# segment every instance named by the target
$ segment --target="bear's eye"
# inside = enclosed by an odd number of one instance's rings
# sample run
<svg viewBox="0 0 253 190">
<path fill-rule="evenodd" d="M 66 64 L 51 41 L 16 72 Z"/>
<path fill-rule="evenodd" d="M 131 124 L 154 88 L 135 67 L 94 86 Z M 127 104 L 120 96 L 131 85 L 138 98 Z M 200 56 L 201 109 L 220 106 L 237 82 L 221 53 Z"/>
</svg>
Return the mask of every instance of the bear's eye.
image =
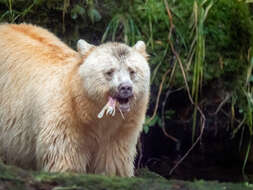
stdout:
<svg viewBox="0 0 253 190">
<path fill-rule="evenodd" d="M 129 72 L 131 76 L 134 76 L 136 72 L 132 69 L 130 68 L 129 67 Z"/>
<path fill-rule="evenodd" d="M 112 77 L 113 73 L 114 73 L 114 69 L 111 69 L 105 73 L 107 75 L 105 76 Z"/>
</svg>

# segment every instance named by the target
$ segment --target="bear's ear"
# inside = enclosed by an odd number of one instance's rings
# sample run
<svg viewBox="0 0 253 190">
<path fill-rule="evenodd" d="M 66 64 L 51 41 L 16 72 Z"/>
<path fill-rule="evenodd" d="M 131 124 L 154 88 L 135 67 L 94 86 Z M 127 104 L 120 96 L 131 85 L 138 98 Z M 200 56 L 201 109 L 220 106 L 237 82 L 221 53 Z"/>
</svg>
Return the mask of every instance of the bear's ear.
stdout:
<svg viewBox="0 0 253 190">
<path fill-rule="evenodd" d="M 94 47 L 94 46 L 88 43 L 84 40 L 80 39 L 81 40 L 78 40 L 77 44 L 77 48 L 78 52 L 82 55 L 85 55 L 90 49 Z"/>
<path fill-rule="evenodd" d="M 142 41 L 137 41 L 137 43 L 132 47 L 141 54 L 147 59 L 148 57 L 148 55 L 146 51 L 146 46 L 144 42 Z"/>
</svg>

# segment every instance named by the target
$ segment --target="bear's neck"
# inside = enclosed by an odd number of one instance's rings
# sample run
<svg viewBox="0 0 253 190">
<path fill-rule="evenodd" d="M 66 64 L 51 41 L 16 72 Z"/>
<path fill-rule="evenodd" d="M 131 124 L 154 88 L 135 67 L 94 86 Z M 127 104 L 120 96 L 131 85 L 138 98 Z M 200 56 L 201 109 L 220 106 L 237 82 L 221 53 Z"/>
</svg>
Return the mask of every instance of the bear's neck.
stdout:
<svg viewBox="0 0 253 190">
<path fill-rule="evenodd" d="M 69 74 L 68 81 L 68 87 L 71 99 L 70 105 L 71 103 L 72 110 L 76 118 L 76 121 L 80 121 L 81 123 L 79 124 L 87 124 L 95 119 L 97 112 L 98 114 L 99 109 L 95 103 L 95 102 L 90 99 L 85 91 L 83 86 L 83 82 L 79 74 L 78 75 L 78 71 L 80 64 L 77 64 Z"/>
</svg>

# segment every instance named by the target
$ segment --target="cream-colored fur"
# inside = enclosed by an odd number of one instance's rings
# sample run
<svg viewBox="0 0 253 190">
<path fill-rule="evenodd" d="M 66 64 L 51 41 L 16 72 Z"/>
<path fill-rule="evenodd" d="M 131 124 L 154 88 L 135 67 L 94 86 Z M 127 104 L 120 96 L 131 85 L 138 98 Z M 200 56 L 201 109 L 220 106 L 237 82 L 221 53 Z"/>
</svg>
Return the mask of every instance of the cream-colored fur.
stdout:
<svg viewBox="0 0 253 190">
<path fill-rule="evenodd" d="M 150 72 L 146 59 L 145 46 L 144 42 L 139 42 L 132 48 L 123 44 L 109 43 L 95 47 L 82 40 L 78 42 L 78 52 L 72 50 L 47 30 L 28 24 L 0 24 L 0 155 L 8 164 L 15 164 L 25 168 L 41 169 L 52 172 L 67 171 L 95 173 L 101 173 L 107 175 L 134 176 L 134 162 L 137 140 L 142 129 L 149 96 L 149 78 Z M 124 114 L 124 120 L 118 110 L 114 117 L 108 115 L 98 120 L 97 115 L 106 103 L 109 93 L 117 87 L 118 83 L 123 80 L 131 80 L 133 86 L 134 98 L 131 102 L 131 111 Z M 119 68 L 120 63 L 123 69 L 119 69 L 116 78 L 111 81 L 105 79 L 103 72 L 111 65 Z M 116 59 L 112 54 L 116 48 L 126 48 L 130 53 L 124 58 Z M 134 80 L 125 72 L 130 66 L 136 73 Z"/>
</svg>

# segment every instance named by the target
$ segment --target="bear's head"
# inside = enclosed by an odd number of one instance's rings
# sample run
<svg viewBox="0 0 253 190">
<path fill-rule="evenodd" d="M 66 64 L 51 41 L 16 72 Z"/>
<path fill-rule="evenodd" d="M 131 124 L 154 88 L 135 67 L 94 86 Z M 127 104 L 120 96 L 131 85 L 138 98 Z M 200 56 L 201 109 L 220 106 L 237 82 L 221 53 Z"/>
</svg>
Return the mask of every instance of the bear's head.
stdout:
<svg viewBox="0 0 253 190">
<path fill-rule="evenodd" d="M 146 47 L 144 41 L 138 41 L 132 48 L 126 45 L 121 43 L 110 42 L 97 46 L 92 45 L 83 40 L 79 40 L 77 44 L 78 51 L 83 58 L 82 63 L 79 68 L 79 73 L 83 82 L 84 90 L 91 99 L 103 105 L 107 102 L 109 98 L 115 99 L 121 112 L 127 112 L 134 103 L 143 98 L 147 97 L 149 93 L 150 77 L 150 69 L 147 60 Z"/>
</svg>

